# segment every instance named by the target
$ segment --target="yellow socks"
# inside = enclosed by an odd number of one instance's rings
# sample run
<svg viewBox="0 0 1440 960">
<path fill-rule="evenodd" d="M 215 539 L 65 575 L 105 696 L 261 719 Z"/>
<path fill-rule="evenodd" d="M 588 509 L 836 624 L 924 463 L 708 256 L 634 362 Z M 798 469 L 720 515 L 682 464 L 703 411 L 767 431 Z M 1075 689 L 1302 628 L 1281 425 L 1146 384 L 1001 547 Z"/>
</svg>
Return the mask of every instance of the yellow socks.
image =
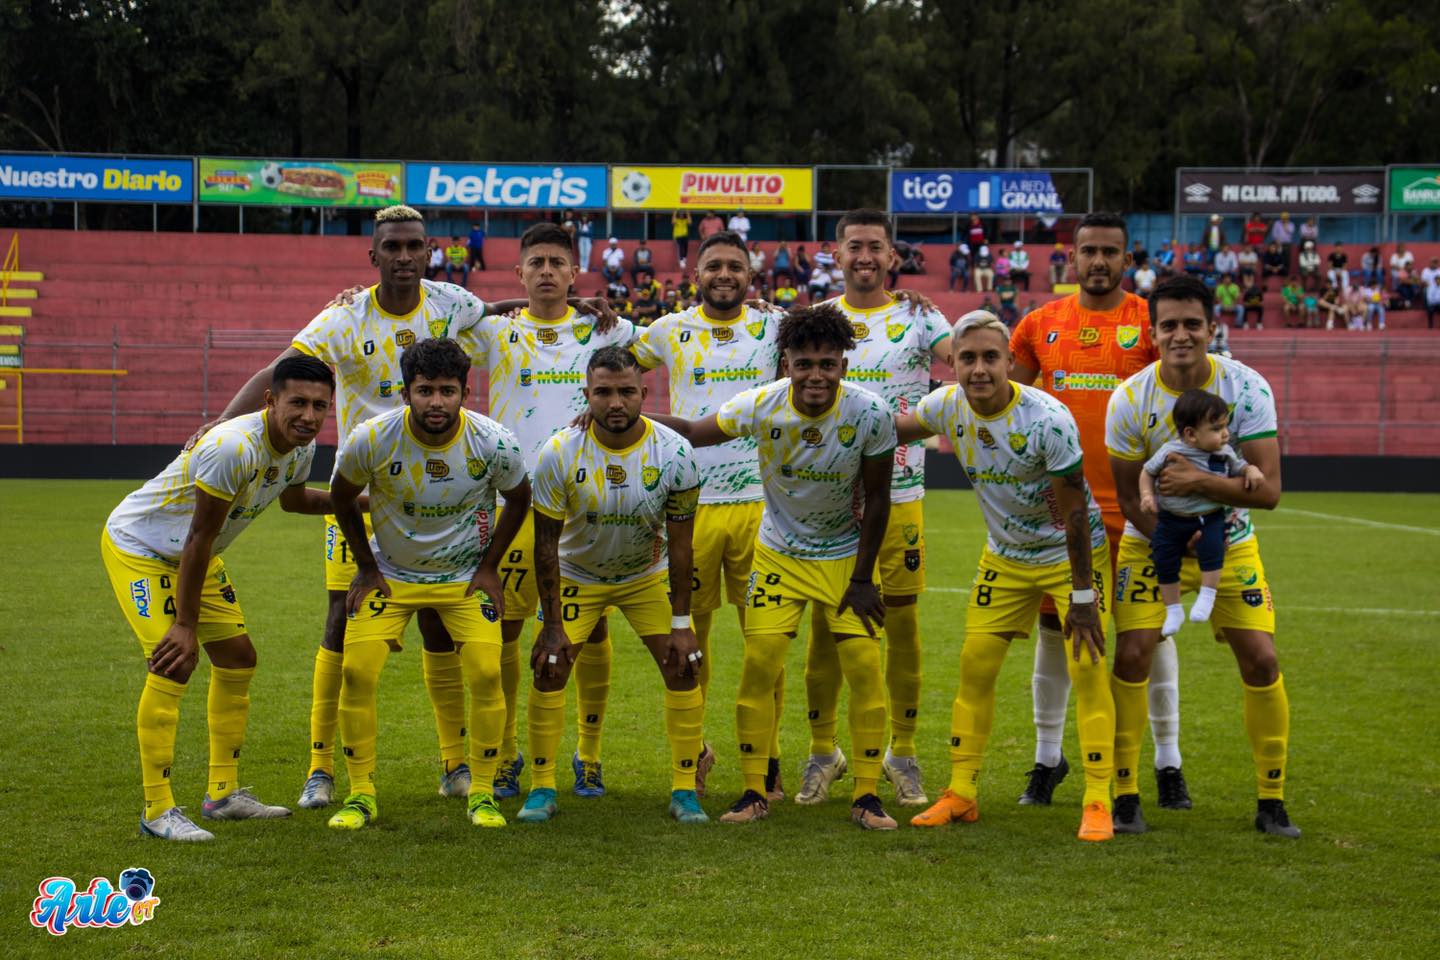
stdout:
<svg viewBox="0 0 1440 960">
<path fill-rule="evenodd" d="M 350 783 L 350 792 L 375 796 L 376 741 L 378 725 L 376 701 L 379 677 L 389 653 L 389 646 L 384 641 L 367 641 L 360 643 L 346 643 L 343 655 L 343 678 L 338 714 Z"/>
<path fill-rule="evenodd" d="M 170 778 L 178 720 L 180 699 L 186 686 L 148 672 L 137 710 L 137 729 L 142 775 L 145 819 L 152 819 L 175 805 Z"/>
<path fill-rule="evenodd" d="M 1148 681 L 1132 683 L 1112 675 L 1110 680 L 1115 713 L 1114 763 L 1116 795 L 1138 794 L 1137 774 L 1141 745 L 1148 709 Z"/>
<path fill-rule="evenodd" d="M 531 770 L 531 788 L 556 788 L 556 756 L 564 726 L 565 698 L 565 689 L 547 692 L 532 688 L 529 695 L 528 716 L 528 736 Z"/>
<path fill-rule="evenodd" d="M 474 793 L 490 792 L 499 760 L 500 744 L 506 717 L 506 708 L 501 682 L 501 645 L 482 642 L 468 642 L 459 645 L 459 654 L 465 681 L 469 688 L 470 721 L 469 738 L 469 761 Z"/>
<path fill-rule="evenodd" d="M 698 686 L 685 692 L 666 689 L 664 696 L 664 713 L 672 760 L 672 790 L 695 790 L 695 764 L 703 746 L 704 695 Z"/>
<path fill-rule="evenodd" d="M 993 634 L 972 634 L 966 636 L 962 649 L 959 688 L 952 709 L 951 748 L 951 780 L 949 789 L 958 796 L 974 800 L 978 794 L 978 776 L 993 722 L 996 684 L 1000 669 L 1009 647 L 1008 641 Z"/>
<path fill-rule="evenodd" d="M 238 759 L 244 742 L 250 701 L 248 692 L 255 668 L 231 669 L 212 665 L 207 705 L 207 720 L 209 739 L 209 781 L 207 793 L 211 800 L 219 800 L 237 789 Z"/>
<path fill-rule="evenodd" d="M 1243 710 L 1245 727 L 1251 744 L 1257 779 L 1259 799 L 1283 799 L 1289 730 L 1289 707 L 1282 674 L 1273 684 L 1263 687 L 1244 686 Z"/>
<path fill-rule="evenodd" d="M 891 730 L 890 749 L 895 756 L 911 757 L 916 755 L 915 739 L 919 711 L 922 662 L 920 644 L 918 602 L 896 606 L 887 606 L 884 624 L 886 643 L 885 677 L 889 701 L 888 716 Z"/>
<path fill-rule="evenodd" d="M 829 755 L 835 750 L 838 725 L 838 704 L 843 678 L 843 674 L 835 641 L 822 616 L 812 615 L 810 636 L 807 652 L 805 678 L 807 697 L 807 716 L 811 729 L 810 755 Z"/>
<path fill-rule="evenodd" d="M 500 655 L 500 680 L 504 699 L 505 711 L 499 757 L 507 760 L 515 758 L 518 752 L 517 732 L 518 697 L 521 661 L 521 645 L 518 639 L 514 641 L 502 643 Z"/>
<path fill-rule="evenodd" d="M 775 684 L 782 671 L 790 639 L 782 634 L 761 634 L 746 637 L 745 655 L 736 707 L 736 718 L 741 768 L 746 788 L 764 794 L 764 784 L 775 723 Z"/>
<path fill-rule="evenodd" d="M 587 641 L 581 648 L 574 665 L 579 720 L 577 752 L 583 761 L 600 762 L 601 736 L 610 684 L 612 647 L 608 634 L 603 642 Z"/>
<path fill-rule="evenodd" d="M 1086 778 L 1083 804 L 1101 803 L 1107 810 L 1111 807 L 1110 788 L 1114 768 L 1113 755 L 1116 728 L 1114 703 L 1106 660 L 1102 657 L 1098 663 L 1093 663 L 1084 651 L 1078 664 L 1073 657 L 1067 657 L 1068 670 L 1076 697 L 1077 730 Z"/>
<path fill-rule="evenodd" d="M 691 618 L 693 629 L 697 639 L 699 651 L 702 655 L 699 671 L 698 681 L 702 696 L 708 698 L 708 692 L 711 673 L 711 659 L 710 636 L 713 628 L 714 612 L 696 613 L 692 611 Z"/>
<path fill-rule="evenodd" d="M 323 648 L 317 649 L 312 686 L 312 701 L 310 725 L 311 747 L 309 770 L 321 770 L 334 776 L 334 741 L 337 722 L 338 701 L 342 682 L 342 653 Z"/>
<path fill-rule="evenodd" d="M 465 696 L 464 677 L 460 655 L 457 651 L 437 652 L 422 650 L 422 659 L 424 680 L 434 712 L 441 764 L 445 773 L 449 773 L 465 760 Z"/>
</svg>

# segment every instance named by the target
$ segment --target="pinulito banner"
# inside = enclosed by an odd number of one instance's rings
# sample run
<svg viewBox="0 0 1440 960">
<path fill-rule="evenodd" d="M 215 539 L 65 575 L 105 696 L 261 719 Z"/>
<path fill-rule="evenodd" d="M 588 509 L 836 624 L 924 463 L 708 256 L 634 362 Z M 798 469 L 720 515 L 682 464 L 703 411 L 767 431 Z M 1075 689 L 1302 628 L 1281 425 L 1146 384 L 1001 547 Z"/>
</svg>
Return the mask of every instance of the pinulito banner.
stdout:
<svg viewBox="0 0 1440 960">
<path fill-rule="evenodd" d="M 1179 172 L 1179 213 L 1248 213 L 1277 214 L 1283 212 L 1306 214 L 1379 214 L 1383 211 L 1384 170 L 1295 171 L 1212 171 L 1182 168 Z"/>
<path fill-rule="evenodd" d="M 1042 170 L 1009 171 L 921 170 L 896 169 L 891 172 L 891 209 L 897 213 L 946 214 L 970 213 L 1043 214 L 1057 215 L 1063 213 L 1063 201 L 1055 186 L 1050 172 Z"/>
<path fill-rule="evenodd" d="M 403 164 L 397 163 L 255 159 L 251 158 L 199 158 L 199 202 L 257 205 L 352 207 L 383 207 L 403 202 Z"/>
<path fill-rule="evenodd" d="M 128 159 L 62 155 L 0 154 L 0 197 L 9 199 L 165 203 L 190 203 L 194 198 L 193 162 L 190 158 Z"/>
<path fill-rule="evenodd" d="M 621 209 L 682 209 L 717 210 L 745 208 L 761 212 L 784 211 L 788 212 L 811 211 L 813 204 L 814 172 L 812 168 L 780 167 L 643 167 L 617 166 L 612 169 L 611 205 Z"/>
</svg>

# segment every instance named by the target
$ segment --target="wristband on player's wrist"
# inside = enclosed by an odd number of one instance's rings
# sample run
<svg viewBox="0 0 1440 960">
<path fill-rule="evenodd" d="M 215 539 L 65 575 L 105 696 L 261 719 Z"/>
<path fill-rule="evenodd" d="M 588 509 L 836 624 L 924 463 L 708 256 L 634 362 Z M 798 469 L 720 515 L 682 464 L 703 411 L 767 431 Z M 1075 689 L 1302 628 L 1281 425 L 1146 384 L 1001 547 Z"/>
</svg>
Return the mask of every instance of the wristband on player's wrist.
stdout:
<svg viewBox="0 0 1440 960">
<path fill-rule="evenodd" d="M 867 577 L 853 577 L 849 578 L 851 583 L 857 583 L 871 585 L 874 583 L 873 576 Z"/>
<path fill-rule="evenodd" d="M 1072 589 L 1070 596 L 1071 603 L 1085 605 L 1094 604 L 1096 600 L 1096 591 L 1092 588 L 1084 589 Z"/>
<path fill-rule="evenodd" d="M 684 615 L 672 614 L 671 625 L 671 630 L 686 629 L 691 629 L 691 619 L 688 614 Z"/>
</svg>

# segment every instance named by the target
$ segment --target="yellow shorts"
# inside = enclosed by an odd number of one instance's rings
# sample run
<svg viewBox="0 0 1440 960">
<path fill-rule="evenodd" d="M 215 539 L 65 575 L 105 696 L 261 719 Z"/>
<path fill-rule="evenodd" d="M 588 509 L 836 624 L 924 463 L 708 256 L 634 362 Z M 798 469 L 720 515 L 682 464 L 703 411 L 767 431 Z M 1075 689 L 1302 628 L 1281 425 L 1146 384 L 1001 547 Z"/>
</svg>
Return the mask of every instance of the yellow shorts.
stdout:
<svg viewBox="0 0 1440 960">
<path fill-rule="evenodd" d="M 118 549 L 103 529 L 100 543 L 102 559 L 111 584 L 126 620 L 140 642 L 144 655 L 148 658 L 174 622 L 176 609 L 174 596 L 179 567 L 167 562 L 133 555 Z M 246 634 L 244 616 L 221 559 L 217 556 L 211 558 L 200 593 L 200 604 L 196 635 L 201 645 Z"/>
<path fill-rule="evenodd" d="M 696 514 L 693 537 L 692 613 L 703 614 L 713 612 L 721 606 L 721 583 L 725 588 L 725 601 L 736 606 L 745 604 L 748 593 L 748 579 L 752 567 L 755 542 L 764 507 L 763 501 L 743 503 L 700 504 Z"/>
<path fill-rule="evenodd" d="M 839 614 L 836 609 L 849 586 L 855 565 L 855 557 L 831 560 L 808 560 L 786 556 L 757 542 L 754 551 L 754 565 L 749 580 L 745 627 L 746 633 L 795 635 L 807 603 L 814 603 L 834 636 L 868 636 L 865 626 L 851 608 Z M 872 624 L 878 636 L 881 624 Z"/>
<path fill-rule="evenodd" d="M 561 597 L 563 626 L 572 644 L 580 644 L 588 639 L 599 620 L 612 609 L 619 609 L 640 638 L 670 634 L 672 610 L 669 588 L 668 571 L 661 571 L 651 576 L 619 584 L 593 584 L 562 578 Z"/>
<path fill-rule="evenodd" d="M 1259 552 L 1257 538 L 1228 547 L 1210 623 L 1217 637 L 1224 628 L 1255 630 L 1273 634 L 1275 629 L 1274 605 Z M 1114 611 L 1117 631 L 1158 629 L 1162 626 L 1165 612 L 1147 541 L 1127 535 L 1121 539 L 1117 567 Z M 1196 557 L 1187 556 L 1181 561 L 1181 593 L 1197 590 L 1201 580 Z"/>
<path fill-rule="evenodd" d="M 1069 560 L 1046 565 L 1027 564 L 996 556 L 987 546 L 983 551 L 969 597 L 966 618 L 966 634 L 1029 635 L 1035 623 L 1042 599 L 1048 597 L 1054 604 L 1063 624 L 1073 587 Z M 1092 574 L 1102 629 L 1107 630 L 1111 619 L 1108 588 L 1111 574 L 1108 544 L 1092 550 Z"/>
<path fill-rule="evenodd" d="M 326 515 L 325 552 L 325 581 L 327 591 L 347 591 L 357 571 L 348 546 L 338 524 L 337 518 L 333 515 Z M 365 512 L 362 517 L 367 538 L 374 532 L 369 514 Z"/>
<path fill-rule="evenodd" d="M 527 511 L 523 523 L 507 551 L 505 558 L 499 570 L 504 588 L 504 621 L 524 621 L 536 616 L 539 604 L 539 596 L 534 569 L 534 525 L 533 512 Z"/>
<path fill-rule="evenodd" d="M 925 585 L 925 552 L 923 500 L 891 504 L 888 523 L 879 553 L 877 565 L 880 580 L 884 583 L 888 594 L 895 596 L 914 596 L 923 592 Z"/>
<path fill-rule="evenodd" d="M 358 611 L 346 624 L 345 645 L 368 641 L 384 641 L 393 651 L 402 649 L 404 632 L 414 614 L 421 609 L 432 609 L 437 612 L 450 636 L 457 644 L 469 642 L 501 643 L 498 611 L 485 593 L 480 590 L 466 598 L 467 581 L 438 584 L 416 584 L 388 578 L 391 596 L 386 599 L 377 591 L 364 601 Z"/>
</svg>

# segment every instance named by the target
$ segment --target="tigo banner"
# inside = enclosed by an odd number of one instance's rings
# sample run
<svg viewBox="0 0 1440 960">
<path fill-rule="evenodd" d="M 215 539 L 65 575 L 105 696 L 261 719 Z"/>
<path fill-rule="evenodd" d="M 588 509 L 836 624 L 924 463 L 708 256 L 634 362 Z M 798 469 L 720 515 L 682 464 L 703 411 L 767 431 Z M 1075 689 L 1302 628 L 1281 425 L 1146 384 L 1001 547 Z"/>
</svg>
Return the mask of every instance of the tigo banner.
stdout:
<svg viewBox="0 0 1440 960">
<path fill-rule="evenodd" d="M 1030 213 L 1063 214 L 1063 204 L 1048 171 L 1038 170 L 989 172 L 953 170 L 902 170 L 891 171 L 891 209 L 897 213 L 955 214 L 960 213 Z"/>
<path fill-rule="evenodd" d="M 1398 212 L 1407 211 L 1431 212 L 1440 210 L 1440 165 L 1422 168 L 1392 168 L 1389 172 L 1389 210 Z"/>
<path fill-rule="evenodd" d="M 762 212 L 779 211 L 810 211 L 813 204 L 813 170 L 808 168 L 710 167 L 639 167 L 617 166 L 612 169 L 612 206 L 621 209 L 728 209 L 747 208 Z"/>
<path fill-rule="evenodd" d="M 365 162 L 205 158 L 199 158 L 199 198 L 200 202 L 263 205 L 354 207 L 383 207 L 403 202 L 403 168 L 401 163 L 369 163 Z"/>
<path fill-rule="evenodd" d="M 561 166 L 414 163 L 406 162 L 406 196 L 410 204 L 417 206 L 456 206 L 498 208 L 550 208 L 603 209 L 606 205 L 606 168 L 601 165 Z"/>
<path fill-rule="evenodd" d="M 162 160 L 106 158 L 54 155 L 0 154 L 0 198 L 77 201 L 85 200 L 160 203 L 190 203 L 194 198 L 193 167 L 190 158 L 174 158 Z"/>
</svg>

